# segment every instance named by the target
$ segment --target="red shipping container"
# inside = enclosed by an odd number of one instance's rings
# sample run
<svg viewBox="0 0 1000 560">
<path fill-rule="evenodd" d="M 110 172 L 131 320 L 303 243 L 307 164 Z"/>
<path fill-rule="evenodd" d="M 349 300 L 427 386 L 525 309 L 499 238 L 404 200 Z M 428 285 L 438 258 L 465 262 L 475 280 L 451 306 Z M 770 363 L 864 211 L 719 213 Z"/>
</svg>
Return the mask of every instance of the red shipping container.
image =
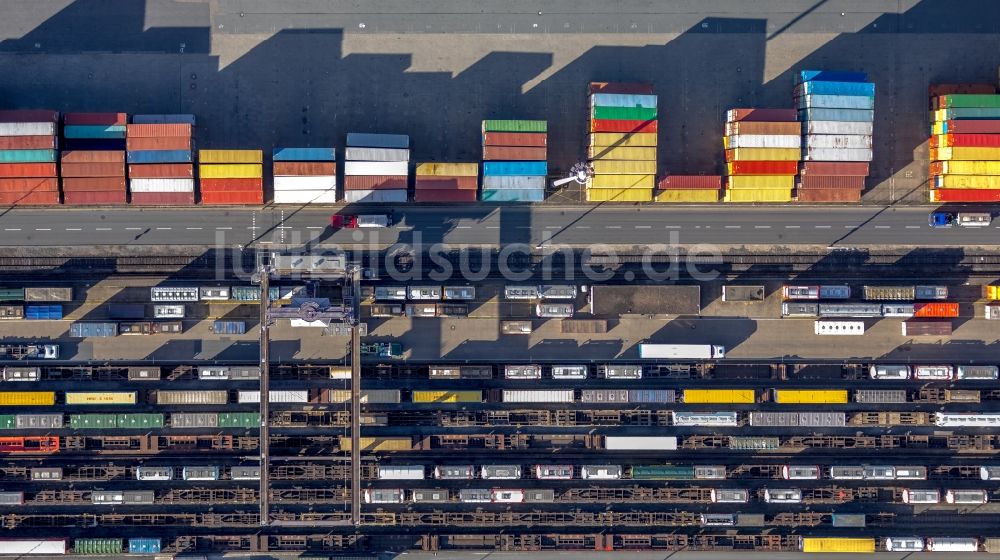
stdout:
<svg viewBox="0 0 1000 560">
<path fill-rule="evenodd" d="M 191 124 L 128 124 L 126 130 L 126 138 L 186 137 L 190 138 L 193 132 Z"/>
<path fill-rule="evenodd" d="M 936 96 L 955 94 L 996 94 L 996 86 L 988 83 L 962 83 L 960 84 L 933 84 L 929 86 L 929 97 L 933 100 Z"/>
<path fill-rule="evenodd" d="M 1000 134 L 976 134 L 961 133 L 957 134 L 949 134 L 945 135 L 944 142 L 939 144 L 940 136 L 936 135 L 930 138 L 929 147 L 1000 147 Z"/>
<path fill-rule="evenodd" d="M 129 178 L 193 178 L 193 164 L 130 164 L 128 167 Z"/>
<path fill-rule="evenodd" d="M 96 177 L 76 178 L 62 177 L 62 188 L 64 192 L 126 192 L 126 179 L 123 177 Z"/>
<path fill-rule="evenodd" d="M 525 133 L 503 132 L 488 132 L 484 134 L 483 143 L 486 146 L 519 146 L 542 147 L 547 146 L 547 133 Z"/>
<path fill-rule="evenodd" d="M 416 190 L 426 189 L 435 190 L 457 189 L 464 190 L 476 190 L 478 187 L 478 178 L 475 176 L 417 176 L 415 179 L 415 186 Z"/>
<path fill-rule="evenodd" d="M 950 318 L 954 318 L 959 316 L 959 303 L 954 303 L 937 302 L 933 303 L 918 303 L 914 304 L 914 317 L 927 317 Z"/>
<path fill-rule="evenodd" d="M 832 176 L 867 176 L 869 173 L 869 164 L 866 162 L 822 162 L 808 161 L 810 162 L 803 162 L 799 175 L 809 175 Z"/>
<path fill-rule="evenodd" d="M 798 113 L 797 109 L 760 108 L 736 108 L 730 109 L 727 113 L 727 122 L 734 122 L 743 121 L 758 122 L 762 121 L 769 122 L 793 122 L 798 120 Z"/>
<path fill-rule="evenodd" d="M 60 159 L 63 164 L 70 163 L 124 163 L 126 160 L 126 152 L 121 150 L 110 150 L 102 151 L 96 150 L 90 151 L 75 150 L 62 153 Z"/>
<path fill-rule="evenodd" d="M 718 190 L 722 188 L 722 176 L 687 176 L 675 175 L 662 177 L 658 184 L 659 189 L 663 190 L 678 189 L 711 189 Z"/>
<path fill-rule="evenodd" d="M 0 205 L 55 205 L 59 204 L 59 191 L 43 191 L 41 192 L 29 192 L 25 193 L 5 192 L 0 192 Z"/>
<path fill-rule="evenodd" d="M 59 119 L 59 114 L 57 111 L 45 110 L 0 110 L 0 122 L 7 123 L 41 122 L 56 123 Z"/>
<path fill-rule="evenodd" d="M 201 197 L 201 203 L 207 205 L 263 205 L 263 192 L 253 191 L 206 192 L 202 190 Z"/>
<path fill-rule="evenodd" d="M 0 150 L 16 150 L 39 149 L 55 149 L 56 145 L 56 136 L 48 135 L 42 136 L 18 136 L 0 137 Z"/>
<path fill-rule="evenodd" d="M 612 82 L 589 82 L 589 94 L 603 93 L 616 94 L 626 94 L 649 95 L 653 95 L 653 86 L 649 83 L 627 82 L 616 83 Z"/>
<path fill-rule="evenodd" d="M 69 205 L 111 205 L 126 204 L 126 192 L 98 191 L 82 191 L 78 192 L 63 192 L 64 204 Z"/>
<path fill-rule="evenodd" d="M 61 166 L 61 176 L 66 177 L 125 177 L 125 167 L 124 163 L 63 163 Z"/>
<path fill-rule="evenodd" d="M 952 321 L 947 319 L 909 319 L 902 322 L 902 336 L 950 336 L 953 331 Z"/>
<path fill-rule="evenodd" d="M 623 120 L 593 119 L 591 121 L 590 132 L 638 133 L 655 133 L 658 129 L 656 120 L 650 120 L 646 121 L 638 120 Z"/>
<path fill-rule="evenodd" d="M 64 113 L 62 122 L 66 125 L 127 125 L 127 115 L 124 113 L 106 113 L 83 112 L 79 113 Z"/>
<path fill-rule="evenodd" d="M 931 202 L 1000 202 L 1000 189 L 935 189 L 931 191 Z"/>
<path fill-rule="evenodd" d="M 58 178 L 2 178 L 0 181 L 0 192 L 7 193 L 49 192 L 58 192 Z"/>
<path fill-rule="evenodd" d="M 255 192 L 263 190 L 263 186 L 262 179 L 256 178 L 231 178 L 227 179 L 199 179 L 199 187 L 202 193 L 209 192 L 215 192 L 219 193 L 226 192 Z"/>
<path fill-rule="evenodd" d="M 824 202 L 847 203 L 849 202 L 854 203 L 861 201 L 861 191 L 849 189 L 800 189 L 796 191 L 796 201 L 802 203 L 817 203 Z"/>
<path fill-rule="evenodd" d="M 335 162 L 293 162 L 275 161 L 273 164 L 273 176 L 329 176 L 336 175 L 336 166 Z"/>
<path fill-rule="evenodd" d="M 729 175 L 794 175 L 798 173 L 798 161 L 734 161 L 728 163 Z"/>
<path fill-rule="evenodd" d="M 945 122 L 947 126 L 947 132 L 950 134 L 1000 134 L 1000 120 L 950 120 Z"/>
<path fill-rule="evenodd" d="M 798 122 L 768 122 L 741 121 L 737 122 L 728 122 L 725 126 L 725 133 L 727 136 L 739 134 L 788 135 L 799 135 L 801 132 L 801 124 Z"/>
<path fill-rule="evenodd" d="M 0 177 L 57 177 L 56 163 L 0 163 Z"/>
<path fill-rule="evenodd" d="M 546 160 L 547 154 L 547 149 L 543 147 L 492 146 L 484 146 L 483 151 L 483 160 L 522 161 L 529 160 L 538 161 L 542 161 Z"/>
<path fill-rule="evenodd" d="M 364 190 L 387 189 L 406 189 L 408 184 L 408 180 L 407 176 L 394 176 L 386 175 L 384 176 L 345 176 L 344 181 L 345 190 Z"/>
<path fill-rule="evenodd" d="M 194 192 L 190 193 L 131 193 L 131 204 L 136 205 L 141 205 L 162 206 L 166 205 L 175 206 L 190 206 L 195 204 Z"/>
<path fill-rule="evenodd" d="M 193 140 L 189 137 L 147 137 L 131 138 L 126 138 L 126 149 L 129 151 L 154 150 L 191 150 Z"/>
<path fill-rule="evenodd" d="M 421 189 L 414 192 L 414 202 L 476 202 L 478 197 L 478 192 L 474 190 L 448 189 Z"/>
<path fill-rule="evenodd" d="M 855 190 L 859 191 L 864 189 L 865 177 L 861 176 L 801 176 L 799 186 L 800 189 L 838 189 Z"/>
</svg>

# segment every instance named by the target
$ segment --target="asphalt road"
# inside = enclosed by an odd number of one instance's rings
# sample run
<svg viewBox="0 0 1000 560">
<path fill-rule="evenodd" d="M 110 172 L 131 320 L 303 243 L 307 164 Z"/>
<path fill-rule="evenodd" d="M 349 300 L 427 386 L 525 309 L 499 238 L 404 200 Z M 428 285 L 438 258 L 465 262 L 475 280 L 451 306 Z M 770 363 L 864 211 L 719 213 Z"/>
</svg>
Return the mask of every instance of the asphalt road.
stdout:
<svg viewBox="0 0 1000 560">
<path fill-rule="evenodd" d="M 371 209 L 353 208 L 350 212 L 391 212 L 397 223 L 389 229 L 332 231 L 328 226 L 334 208 L 278 209 L 112 209 L 64 210 L 12 209 L 0 214 L 0 246 L 149 245 L 247 245 L 253 242 L 315 247 L 347 247 L 384 246 L 398 243 L 429 246 L 439 242 L 453 246 L 511 244 L 584 246 L 602 244 L 629 246 L 659 244 L 685 245 L 708 244 L 730 246 L 753 245 L 845 247 L 884 245 L 932 247 L 1000 245 L 1000 222 L 985 228 L 933 229 L 927 225 L 927 208 L 813 207 L 797 208 L 592 206 L 547 207 L 472 205 L 468 206 L 398 207 Z"/>
</svg>

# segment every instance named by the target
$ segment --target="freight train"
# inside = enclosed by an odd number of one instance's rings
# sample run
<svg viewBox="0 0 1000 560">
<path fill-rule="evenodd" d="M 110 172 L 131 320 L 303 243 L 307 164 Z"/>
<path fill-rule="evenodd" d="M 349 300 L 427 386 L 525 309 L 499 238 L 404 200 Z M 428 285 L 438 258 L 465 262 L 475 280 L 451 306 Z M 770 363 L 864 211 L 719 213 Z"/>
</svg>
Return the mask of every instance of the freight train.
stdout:
<svg viewBox="0 0 1000 560">
<path fill-rule="evenodd" d="M 794 301 L 782 303 L 781 313 L 782 317 L 854 318 L 889 318 L 893 317 L 906 318 L 954 318 L 959 316 L 959 303 L 948 302 L 892 304 L 868 303 L 807 303 Z"/>
</svg>

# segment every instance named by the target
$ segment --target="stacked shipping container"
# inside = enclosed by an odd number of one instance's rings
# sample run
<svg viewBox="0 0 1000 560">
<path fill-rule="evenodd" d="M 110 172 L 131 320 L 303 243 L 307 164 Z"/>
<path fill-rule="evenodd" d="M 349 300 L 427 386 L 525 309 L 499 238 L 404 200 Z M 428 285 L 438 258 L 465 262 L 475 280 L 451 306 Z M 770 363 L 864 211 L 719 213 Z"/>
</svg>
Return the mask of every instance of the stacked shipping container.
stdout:
<svg viewBox="0 0 1000 560">
<path fill-rule="evenodd" d="M 199 177 L 202 204 L 211 205 L 222 205 L 263 204 L 262 150 L 199 150 Z"/>
<path fill-rule="evenodd" d="M 348 133 L 344 168 L 345 202 L 352 203 L 370 202 L 375 203 L 393 203 L 406 202 L 408 193 L 409 135 L 353 133 Z"/>
<path fill-rule="evenodd" d="M 975 88 L 976 93 L 960 93 L 974 88 L 954 86 L 949 88 L 932 88 L 932 98 L 930 153 L 930 201 L 935 202 L 1000 202 L 1000 95 L 990 86 Z"/>
<path fill-rule="evenodd" d="M 791 202 L 801 142 L 795 109 L 750 109 L 729 109 L 723 140 L 726 164 L 725 202 Z"/>
<path fill-rule="evenodd" d="M 648 202 L 653 200 L 657 162 L 657 99 L 650 84 L 593 82 L 588 85 L 590 129 L 588 156 L 594 172 L 586 187 L 586 201 L 591 202 Z"/>
<path fill-rule="evenodd" d="M 544 200 L 547 172 L 547 121 L 533 120 L 483 120 L 482 125 L 483 151 L 483 188 L 481 197 L 483 201 L 498 202 L 539 202 Z"/>
<path fill-rule="evenodd" d="M 335 148 L 329 148 L 275 148 L 273 152 L 273 174 L 274 202 L 278 204 L 306 204 L 310 203 L 323 204 L 332 204 L 337 202 Z"/>
<path fill-rule="evenodd" d="M 38 110 L 21 110 L 17 111 L 0 111 L 0 205 L 43 205 L 60 204 L 56 159 L 58 115 L 56 111 Z"/>
<path fill-rule="evenodd" d="M 477 197 L 478 167 L 477 163 L 423 163 L 416 166 L 414 202 L 475 202 Z"/>
<path fill-rule="evenodd" d="M 193 170 L 193 129 L 195 121 L 194 115 L 134 115 L 126 130 L 126 144 L 130 195 L 132 205 L 193 205 L 195 201 L 195 184 Z"/>
<path fill-rule="evenodd" d="M 798 202 L 859 202 L 872 157 L 872 139 L 874 108 L 874 86 L 863 73 L 804 70 L 799 73 L 794 93 L 802 124 L 803 147 L 801 168 L 797 196 Z"/>
<path fill-rule="evenodd" d="M 656 202 L 718 202 L 721 189 L 722 176 L 682 176 L 676 175 L 663 177 L 658 184 L 658 191 L 655 198 Z"/>
<path fill-rule="evenodd" d="M 127 200 L 125 161 L 125 146 L 127 115 L 123 113 L 65 113 L 63 121 L 63 149 L 60 168 L 64 203 L 72 205 L 90 205 L 125 204 Z"/>
</svg>

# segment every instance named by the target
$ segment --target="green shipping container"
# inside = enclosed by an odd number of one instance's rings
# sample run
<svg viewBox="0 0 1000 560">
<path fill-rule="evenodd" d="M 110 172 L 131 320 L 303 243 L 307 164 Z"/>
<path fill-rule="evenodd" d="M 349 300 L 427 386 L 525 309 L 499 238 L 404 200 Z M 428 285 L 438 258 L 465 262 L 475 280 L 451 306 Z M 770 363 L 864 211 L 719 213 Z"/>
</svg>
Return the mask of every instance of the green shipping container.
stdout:
<svg viewBox="0 0 1000 560">
<path fill-rule="evenodd" d="M 218 423 L 219 427 L 232 428 L 259 428 L 261 418 L 259 413 L 247 412 L 235 412 L 231 413 L 219 413 L 218 418 Z"/>
<path fill-rule="evenodd" d="M 944 100 L 939 100 L 939 108 L 995 108 L 1000 107 L 1000 95 L 980 94 L 953 94 L 944 96 Z"/>
<path fill-rule="evenodd" d="M 15 415 L 0 415 L 0 430 L 6 430 L 15 429 L 16 423 L 15 419 Z"/>
<path fill-rule="evenodd" d="M 24 288 L 0 288 L 0 301 L 24 301 Z"/>
<path fill-rule="evenodd" d="M 231 299 L 238 301 L 260 301 L 261 290 L 259 286 L 231 286 Z"/>
<path fill-rule="evenodd" d="M 634 120 L 643 121 L 656 120 L 658 111 L 654 108 L 628 107 L 604 107 L 598 106 L 593 108 L 593 118 L 596 120 Z"/>
<path fill-rule="evenodd" d="M 115 414 L 78 414 L 74 415 L 70 415 L 70 429 L 108 429 L 117 427 L 117 419 Z"/>
<path fill-rule="evenodd" d="M 950 108 L 940 109 L 932 114 L 932 118 L 940 118 L 940 120 L 977 119 L 989 120 L 987 119 L 1000 119 L 1000 107 L 990 107 L 984 108 L 980 107 L 966 108 L 958 107 L 960 108 Z"/>
<path fill-rule="evenodd" d="M 547 132 L 547 121 L 541 120 L 483 120 L 483 132 L 520 132 L 527 133 L 531 132 L 538 133 L 542 133 Z"/>
<path fill-rule="evenodd" d="M 76 554 L 85 555 L 115 555 L 122 554 L 124 548 L 122 539 L 104 538 L 89 538 L 85 539 L 75 539 L 73 549 Z"/>
<path fill-rule="evenodd" d="M 132 413 L 130 414 L 117 414 L 117 427 L 124 429 L 137 429 L 160 428 L 164 427 L 164 414 L 150 414 Z"/>
<path fill-rule="evenodd" d="M 632 467 L 632 479 L 639 480 L 690 480 L 694 479 L 695 470 L 693 466 L 654 465 L 648 466 L 636 466 Z"/>
<path fill-rule="evenodd" d="M 0 150 L 0 163 L 18 163 L 41 162 L 56 162 L 56 150 L 34 149 L 36 150 Z"/>
</svg>

